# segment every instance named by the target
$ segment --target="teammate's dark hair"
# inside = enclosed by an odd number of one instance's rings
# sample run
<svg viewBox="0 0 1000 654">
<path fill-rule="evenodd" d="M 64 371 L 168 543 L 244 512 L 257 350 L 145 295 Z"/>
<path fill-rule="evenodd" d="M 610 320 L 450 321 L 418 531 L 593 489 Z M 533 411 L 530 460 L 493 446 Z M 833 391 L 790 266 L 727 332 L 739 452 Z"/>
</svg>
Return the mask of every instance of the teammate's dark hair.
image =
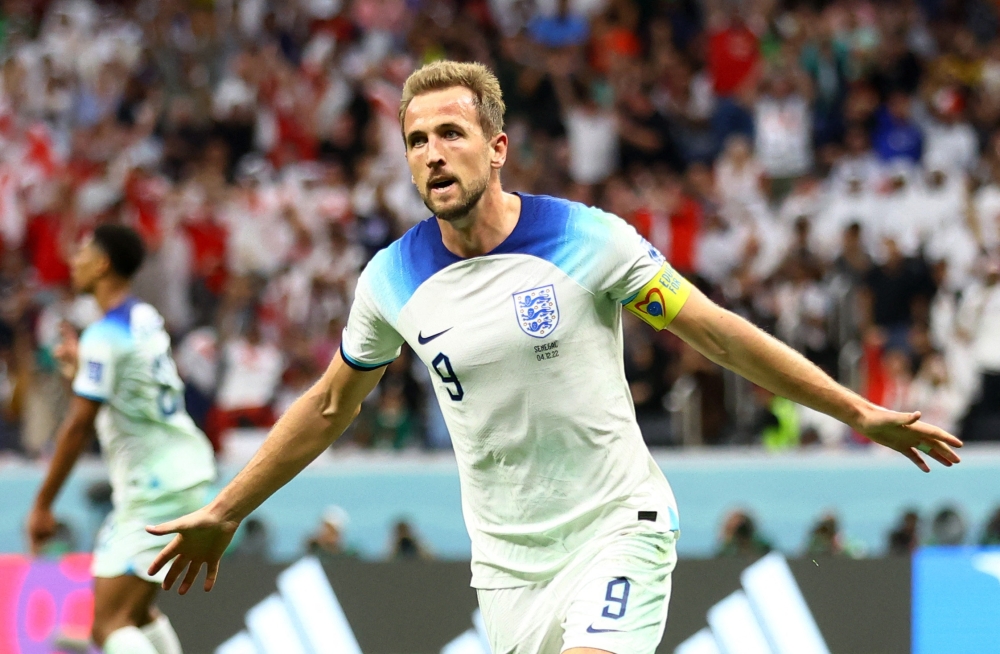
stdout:
<svg viewBox="0 0 1000 654">
<path fill-rule="evenodd" d="M 111 266 L 115 273 L 127 279 L 131 278 L 138 270 L 144 261 L 145 249 L 142 239 L 136 231 L 129 227 L 118 225 L 101 225 L 94 230 L 93 241 L 109 258 Z"/>
</svg>

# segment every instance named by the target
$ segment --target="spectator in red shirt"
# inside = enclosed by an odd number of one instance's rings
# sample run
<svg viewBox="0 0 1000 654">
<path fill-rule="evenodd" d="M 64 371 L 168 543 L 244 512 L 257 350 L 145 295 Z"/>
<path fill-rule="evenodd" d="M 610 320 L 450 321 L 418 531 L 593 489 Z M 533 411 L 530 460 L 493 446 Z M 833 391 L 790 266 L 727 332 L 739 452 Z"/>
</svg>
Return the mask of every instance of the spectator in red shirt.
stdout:
<svg viewBox="0 0 1000 654">
<path fill-rule="evenodd" d="M 716 16 L 711 19 L 707 45 L 707 62 L 715 93 L 721 98 L 736 95 L 743 89 L 754 84 L 760 68 L 761 58 L 758 38 L 747 26 L 737 11 L 728 17 Z"/>
<path fill-rule="evenodd" d="M 27 228 L 26 247 L 30 262 L 35 269 L 37 282 L 44 287 L 49 287 L 67 284 L 69 280 L 68 258 L 74 243 L 75 233 L 74 208 L 74 193 L 71 185 L 63 183 L 56 192 L 56 196 L 45 210 L 30 219 Z"/>
</svg>

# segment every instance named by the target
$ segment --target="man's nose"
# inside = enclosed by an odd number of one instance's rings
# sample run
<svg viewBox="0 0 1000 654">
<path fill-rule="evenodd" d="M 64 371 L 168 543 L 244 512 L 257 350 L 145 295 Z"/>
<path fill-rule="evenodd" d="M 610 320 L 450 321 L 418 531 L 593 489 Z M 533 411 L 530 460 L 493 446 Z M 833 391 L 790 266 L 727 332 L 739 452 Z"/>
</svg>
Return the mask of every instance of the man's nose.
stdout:
<svg viewBox="0 0 1000 654">
<path fill-rule="evenodd" d="M 439 145 L 438 139 L 434 136 L 429 136 L 427 144 L 427 157 L 426 162 L 429 167 L 435 167 L 444 164 L 443 153 Z"/>
</svg>

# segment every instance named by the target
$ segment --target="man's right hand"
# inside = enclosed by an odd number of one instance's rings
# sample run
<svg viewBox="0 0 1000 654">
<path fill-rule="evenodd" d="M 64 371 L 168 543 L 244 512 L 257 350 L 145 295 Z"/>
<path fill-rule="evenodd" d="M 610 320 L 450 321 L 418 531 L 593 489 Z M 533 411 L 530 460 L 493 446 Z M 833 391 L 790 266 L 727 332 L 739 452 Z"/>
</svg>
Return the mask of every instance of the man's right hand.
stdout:
<svg viewBox="0 0 1000 654">
<path fill-rule="evenodd" d="M 79 338 L 75 330 L 69 322 L 64 320 L 60 326 L 60 333 L 61 339 L 58 345 L 54 349 L 53 354 L 58 366 L 60 372 L 64 378 L 71 380 L 76 376 L 78 362 L 79 342 Z"/>
<path fill-rule="evenodd" d="M 148 575 L 154 575 L 173 559 L 172 563 L 162 586 L 164 590 L 170 590 L 177 579 L 185 575 L 178 589 L 179 594 L 183 595 L 189 590 L 202 566 L 207 565 L 207 573 L 204 588 L 206 592 L 211 590 L 217 578 L 221 558 L 232 539 L 240 522 L 222 519 L 214 514 L 210 505 L 183 517 L 155 526 L 146 526 L 147 532 L 156 535 L 178 534 L 158 555 L 148 570 Z"/>
<path fill-rule="evenodd" d="M 44 546 L 55 533 L 58 527 L 58 523 L 50 509 L 44 507 L 36 506 L 31 510 L 27 520 L 26 529 L 32 554 L 37 556 L 42 553 Z"/>
</svg>

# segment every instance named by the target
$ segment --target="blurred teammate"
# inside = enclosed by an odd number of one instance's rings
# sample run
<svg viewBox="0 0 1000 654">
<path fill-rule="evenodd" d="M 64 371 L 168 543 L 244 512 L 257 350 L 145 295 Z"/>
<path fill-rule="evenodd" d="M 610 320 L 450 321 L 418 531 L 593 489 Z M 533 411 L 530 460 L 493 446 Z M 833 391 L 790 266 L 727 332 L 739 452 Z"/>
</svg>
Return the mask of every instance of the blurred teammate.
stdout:
<svg viewBox="0 0 1000 654">
<path fill-rule="evenodd" d="M 138 233 L 124 226 L 99 226 L 72 261 L 72 280 L 75 291 L 93 294 L 104 313 L 104 318 L 85 329 L 77 344 L 74 334 L 66 334 L 59 353 L 65 374 L 73 379 L 74 398 L 58 433 L 55 453 L 28 520 L 27 529 L 33 552 L 38 553 L 57 527 L 50 508 L 95 428 L 110 471 L 114 509 L 98 535 L 92 569 L 95 580 L 95 612 L 92 637 L 106 654 L 180 654 L 181 648 L 168 619 L 154 608 L 154 598 L 165 575 L 149 575 L 146 571 L 159 549 L 169 540 L 146 533 L 144 525 L 177 517 L 200 507 L 206 499 L 206 486 L 215 476 L 213 453 L 205 436 L 195 426 L 182 405 L 183 387 L 170 354 L 170 340 L 158 311 L 130 296 L 130 279 L 139 268 L 145 252 Z"/>
<path fill-rule="evenodd" d="M 797 353 L 711 302 L 673 271 L 660 254 L 619 217 L 556 198 L 503 193 L 500 180 L 509 142 L 501 127 L 504 107 L 496 77 L 482 65 L 439 62 L 416 71 L 405 84 L 400 113 L 407 158 L 415 184 L 434 215 L 374 257 L 362 274 L 341 347 L 323 378 L 285 413 L 257 455 L 213 503 L 194 514 L 150 529 L 156 534 L 179 533 L 150 569 L 155 573 L 173 559 L 164 587 L 181 578 L 180 593 L 188 591 L 203 563 L 208 566 L 205 590 L 214 585 L 221 555 L 241 520 L 331 444 L 357 415 L 361 403 L 406 341 L 428 368 L 453 440 L 460 474 L 464 515 L 472 540 L 472 570 L 493 651 L 497 654 L 637 654 L 654 652 L 665 625 L 679 523 L 673 493 L 642 441 L 623 370 L 621 316 L 622 306 L 657 329 L 668 327 L 706 356 L 782 396 L 836 416 L 877 441 L 900 451 L 926 471 L 917 446 L 946 466 L 959 460 L 947 444 L 960 445 L 957 439 L 918 420 L 919 414 L 895 413 L 873 405 L 839 385 Z"/>
</svg>

